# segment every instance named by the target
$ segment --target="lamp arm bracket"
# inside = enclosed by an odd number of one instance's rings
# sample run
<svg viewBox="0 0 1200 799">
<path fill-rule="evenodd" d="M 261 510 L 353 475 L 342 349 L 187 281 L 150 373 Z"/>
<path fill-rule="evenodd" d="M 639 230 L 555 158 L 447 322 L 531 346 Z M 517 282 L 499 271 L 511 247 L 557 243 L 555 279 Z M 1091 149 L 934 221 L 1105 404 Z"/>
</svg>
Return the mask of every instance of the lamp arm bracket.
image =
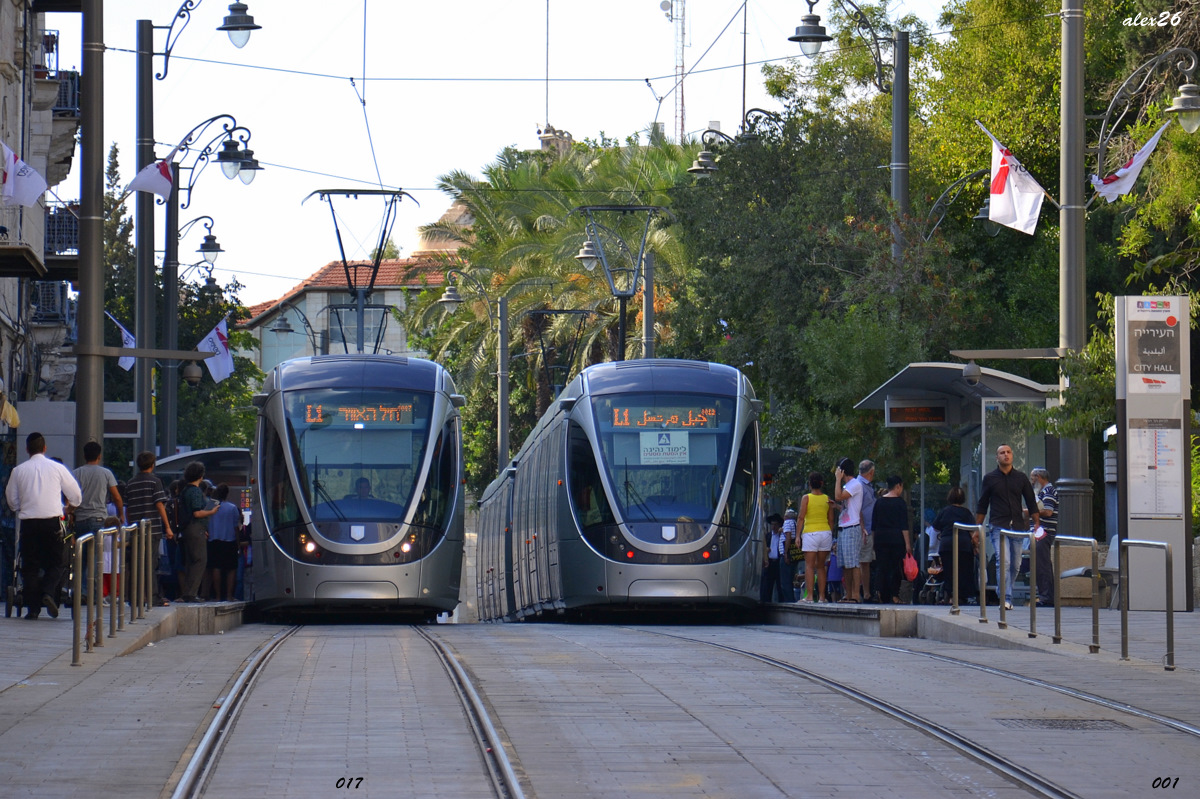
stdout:
<svg viewBox="0 0 1200 799">
<path fill-rule="evenodd" d="M 985 174 L 990 174 L 990 168 L 982 168 L 958 179 L 947 187 L 931 207 L 929 219 L 933 222 L 923 237 L 928 242 L 948 212 L 949 208 L 957 198 L 965 186 L 973 180 Z"/>
<path fill-rule="evenodd" d="M 1104 114 L 1095 118 L 1101 119 L 1097 145 L 1095 149 L 1097 160 L 1096 175 L 1103 175 L 1106 150 L 1115 132 L 1131 109 L 1134 100 L 1151 86 L 1151 82 L 1158 70 L 1165 64 L 1170 64 L 1184 74 L 1187 83 L 1193 82 L 1199 59 L 1196 52 L 1189 48 L 1180 46 L 1172 48 L 1147 61 L 1136 68 L 1115 92 Z"/>
<path fill-rule="evenodd" d="M 163 55 L 164 59 L 162 73 L 156 73 L 155 78 L 160 81 L 165 79 L 168 72 L 170 54 L 179 37 L 187 26 L 191 19 L 191 12 L 201 4 L 204 0 L 184 0 L 173 17 L 169 26 L 152 26 L 156 29 L 166 29 L 167 33 Z M 176 25 L 182 20 L 177 31 Z"/>
</svg>

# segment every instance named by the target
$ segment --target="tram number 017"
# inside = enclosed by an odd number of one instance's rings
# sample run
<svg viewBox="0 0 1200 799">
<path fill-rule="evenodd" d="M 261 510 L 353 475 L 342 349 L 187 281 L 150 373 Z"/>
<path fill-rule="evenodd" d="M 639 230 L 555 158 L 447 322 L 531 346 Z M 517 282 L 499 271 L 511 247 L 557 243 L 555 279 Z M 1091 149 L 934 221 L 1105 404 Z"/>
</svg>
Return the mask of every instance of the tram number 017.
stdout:
<svg viewBox="0 0 1200 799">
<path fill-rule="evenodd" d="M 344 788 L 348 789 L 352 788 L 357 789 L 361 784 L 364 778 L 360 777 L 354 778 L 352 777 L 348 778 L 344 777 L 338 779 L 336 783 L 336 788 L 340 789 Z M 1156 784 L 1155 787 L 1159 787 Z"/>
<path fill-rule="evenodd" d="M 1162 789 L 1177 787 L 1179 777 L 1173 778 L 1167 777 L 1165 778 L 1161 777 L 1153 779 L 1152 789 L 1164 788 Z"/>
</svg>

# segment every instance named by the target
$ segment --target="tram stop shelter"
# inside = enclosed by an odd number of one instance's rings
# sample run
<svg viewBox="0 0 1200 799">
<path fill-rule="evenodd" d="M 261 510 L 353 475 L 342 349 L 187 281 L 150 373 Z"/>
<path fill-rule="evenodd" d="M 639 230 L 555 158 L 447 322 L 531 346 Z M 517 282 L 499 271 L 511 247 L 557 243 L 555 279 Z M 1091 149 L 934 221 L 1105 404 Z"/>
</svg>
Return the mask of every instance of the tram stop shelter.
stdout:
<svg viewBox="0 0 1200 799">
<path fill-rule="evenodd" d="M 928 431 L 921 436 L 921 519 L 928 499 L 925 495 L 925 444 L 927 437 L 957 439 L 959 443 L 960 471 L 967 491 L 968 507 L 973 507 L 979 495 L 983 475 L 995 468 L 994 449 L 1006 442 L 1014 449 L 1014 467 L 1027 473 L 1032 468 L 1043 465 L 1053 474 L 1057 473 L 1057 447 L 1048 448 L 1045 432 L 1015 429 L 1004 417 L 1004 412 L 1011 403 L 1034 403 L 1044 407 L 1058 401 L 1048 396 L 1059 387 L 1039 383 L 1007 372 L 962 363 L 928 362 L 910 364 L 855 405 L 856 410 L 884 410 L 886 427 L 917 427 Z M 923 545 L 925 536 L 917 536 Z"/>
</svg>

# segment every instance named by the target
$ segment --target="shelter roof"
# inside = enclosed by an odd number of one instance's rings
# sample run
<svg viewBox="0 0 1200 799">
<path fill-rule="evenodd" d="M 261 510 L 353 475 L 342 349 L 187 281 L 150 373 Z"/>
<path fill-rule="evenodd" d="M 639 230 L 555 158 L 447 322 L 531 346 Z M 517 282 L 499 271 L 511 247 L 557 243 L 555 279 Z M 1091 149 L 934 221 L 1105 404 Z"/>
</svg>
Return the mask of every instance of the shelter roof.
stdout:
<svg viewBox="0 0 1200 799">
<path fill-rule="evenodd" d="M 1057 386 L 1042 384 L 1010 373 L 983 367 L 977 384 L 971 385 L 963 378 L 963 363 L 926 362 L 909 364 L 856 405 L 856 409 L 884 409 L 886 399 L 908 398 L 912 399 L 957 398 L 961 400 L 990 398 L 1018 398 L 1043 399 L 1050 392 L 1057 390 Z"/>
</svg>

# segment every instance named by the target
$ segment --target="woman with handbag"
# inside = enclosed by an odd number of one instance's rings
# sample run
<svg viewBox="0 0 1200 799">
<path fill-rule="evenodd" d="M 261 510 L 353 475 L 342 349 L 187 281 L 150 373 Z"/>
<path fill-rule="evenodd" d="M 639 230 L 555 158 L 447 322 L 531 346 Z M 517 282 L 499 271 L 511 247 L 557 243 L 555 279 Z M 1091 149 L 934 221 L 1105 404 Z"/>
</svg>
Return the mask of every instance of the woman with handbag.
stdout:
<svg viewBox="0 0 1200 799">
<path fill-rule="evenodd" d="M 908 506 L 902 495 L 904 486 L 901 477 L 893 475 L 887 479 L 888 490 L 876 503 L 874 510 L 873 526 L 880 581 L 880 602 L 899 604 L 899 588 L 904 577 L 903 564 L 906 556 L 911 557 L 912 549 Z"/>
<path fill-rule="evenodd" d="M 827 560 L 833 545 L 832 522 L 834 515 L 828 496 L 823 492 L 824 478 L 820 473 L 814 472 L 809 475 L 810 492 L 801 498 L 797 524 L 800 534 L 805 563 L 805 596 L 802 601 L 813 602 L 830 602 L 826 592 L 827 574 Z M 817 588 L 816 600 L 813 593 L 814 582 Z"/>
</svg>

